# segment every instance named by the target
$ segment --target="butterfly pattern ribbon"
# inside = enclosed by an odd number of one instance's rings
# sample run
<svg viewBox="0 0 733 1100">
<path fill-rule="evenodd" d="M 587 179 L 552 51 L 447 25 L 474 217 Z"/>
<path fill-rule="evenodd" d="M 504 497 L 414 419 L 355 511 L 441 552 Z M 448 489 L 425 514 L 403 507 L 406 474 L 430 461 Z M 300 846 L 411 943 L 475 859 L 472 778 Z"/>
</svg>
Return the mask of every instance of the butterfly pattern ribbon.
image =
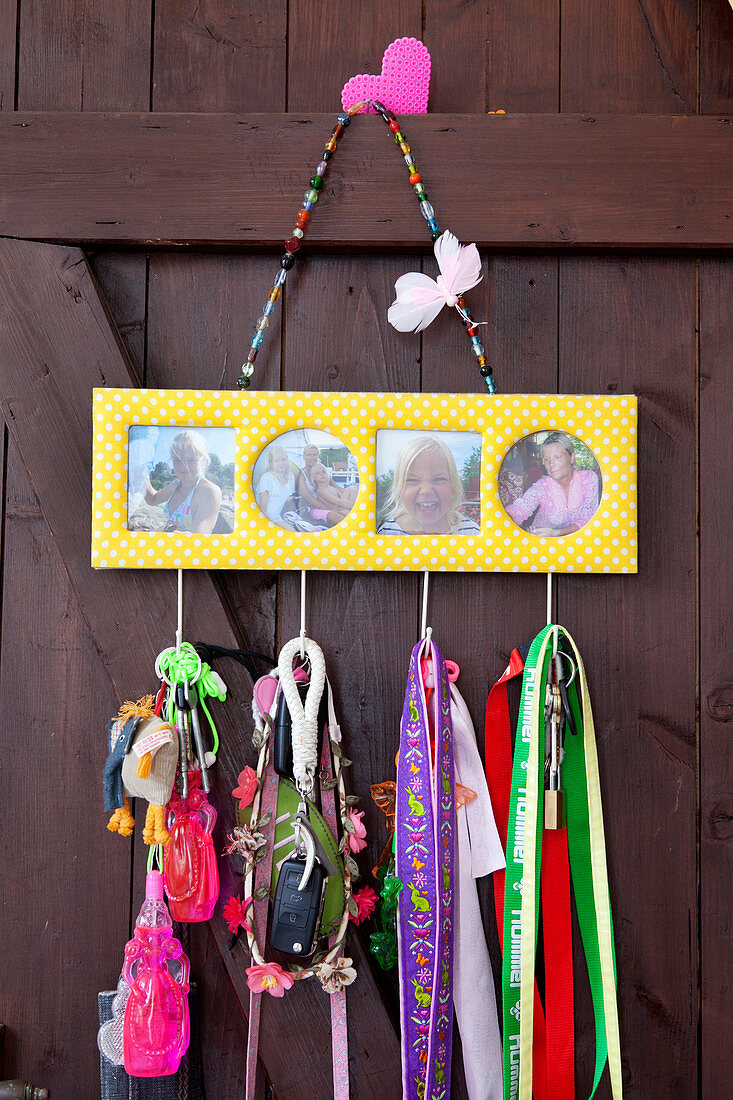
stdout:
<svg viewBox="0 0 733 1100">
<path fill-rule="evenodd" d="M 455 855 L 454 765 L 449 683 L 444 660 L 433 641 L 421 641 L 412 652 L 402 720 L 397 776 L 396 827 L 396 874 L 404 885 L 399 899 L 398 926 L 403 1092 L 404 1100 L 445 1100 L 449 1096 L 453 1016 L 453 942 Z M 422 655 L 433 657 L 436 687 L 432 694 L 436 759 L 433 763 L 427 706 L 419 662 Z"/>
<path fill-rule="evenodd" d="M 396 299 L 388 311 L 388 320 L 399 332 L 419 332 L 426 328 L 437 316 L 445 305 L 460 309 L 458 299 L 482 279 L 481 260 L 475 243 L 463 247 L 454 235 L 446 231 L 435 242 L 434 251 L 440 272 L 436 280 L 420 272 L 410 272 L 400 277 L 395 283 Z"/>
</svg>

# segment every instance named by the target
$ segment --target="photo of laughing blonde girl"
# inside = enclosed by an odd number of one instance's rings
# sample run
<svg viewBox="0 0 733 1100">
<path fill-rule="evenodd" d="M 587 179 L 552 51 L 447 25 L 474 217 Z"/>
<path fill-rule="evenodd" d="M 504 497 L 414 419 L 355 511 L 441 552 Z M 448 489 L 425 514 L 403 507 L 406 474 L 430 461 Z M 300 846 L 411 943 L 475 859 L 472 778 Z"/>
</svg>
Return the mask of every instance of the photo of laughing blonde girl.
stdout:
<svg viewBox="0 0 733 1100">
<path fill-rule="evenodd" d="M 386 517 L 376 532 L 381 535 L 416 535 L 437 534 L 470 535 L 480 532 L 479 524 L 464 515 L 461 509 L 465 498 L 464 490 L 451 449 L 437 436 L 418 435 L 402 447 L 396 457 L 390 494 L 386 506 Z"/>
</svg>

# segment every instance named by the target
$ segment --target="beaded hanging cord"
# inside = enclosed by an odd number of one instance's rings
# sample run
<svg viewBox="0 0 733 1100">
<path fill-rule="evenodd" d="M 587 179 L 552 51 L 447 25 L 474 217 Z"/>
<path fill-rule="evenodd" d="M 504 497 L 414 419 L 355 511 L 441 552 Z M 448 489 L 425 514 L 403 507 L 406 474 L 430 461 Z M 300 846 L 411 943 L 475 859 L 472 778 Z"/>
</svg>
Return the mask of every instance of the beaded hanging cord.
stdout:
<svg viewBox="0 0 733 1100">
<path fill-rule="evenodd" d="M 256 358 L 288 274 L 295 264 L 295 258 L 301 247 L 308 221 L 322 191 L 329 163 L 335 153 L 344 130 L 351 122 L 353 116 L 370 109 L 380 114 L 389 127 L 402 154 L 409 174 L 409 180 L 418 198 L 421 213 L 426 222 L 432 241 L 436 242 L 441 236 L 434 210 L 415 163 L 410 146 L 398 121 L 393 113 L 377 101 L 355 103 L 346 111 L 338 115 L 336 125 L 326 145 L 322 158 L 309 182 L 309 188 L 305 193 L 301 209 L 296 214 L 296 224 L 291 235 L 284 243 L 285 252 L 280 260 L 280 267 L 256 327 L 246 361 L 243 365 L 237 383 L 240 390 L 249 388 Z M 459 295 L 453 303 L 465 326 L 471 348 L 487 391 L 491 394 L 496 392 L 495 380 L 478 332 L 478 327 L 464 298 Z"/>
</svg>

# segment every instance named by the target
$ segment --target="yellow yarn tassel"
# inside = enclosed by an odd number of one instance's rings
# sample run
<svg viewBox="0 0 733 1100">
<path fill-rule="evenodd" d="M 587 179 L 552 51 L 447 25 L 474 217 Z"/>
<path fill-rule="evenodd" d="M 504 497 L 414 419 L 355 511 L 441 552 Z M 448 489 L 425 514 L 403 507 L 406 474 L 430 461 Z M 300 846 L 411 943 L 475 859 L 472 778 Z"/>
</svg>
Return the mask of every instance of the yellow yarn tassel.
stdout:
<svg viewBox="0 0 733 1100">
<path fill-rule="evenodd" d="M 123 799 L 124 805 L 114 811 L 108 823 L 107 827 L 109 831 L 116 832 L 123 836 L 130 836 L 133 830 L 134 822 L 130 809 L 128 798 L 124 795 Z"/>
<path fill-rule="evenodd" d="M 144 842 L 149 845 L 156 844 L 168 845 L 172 839 L 165 827 L 165 807 L 149 804 L 146 817 L 146 822 L 143 834 Z"/>
<path fill-rule="evenodd" d="M 119 712 L 119 719 L 123 724 L 132 718 L 149 718 L 154 716 L 154 700 L 152 695 L 147 695 L 136 702 L 128 701 L 124 702 Z"/>
<path fill-rule="evenodd" d="M 136 772 L 137 776 L 143 779 L 147 779 L 150 774 L 153 759 L 152 752 L 147 752 L 140 758 Z"/>
</svg>

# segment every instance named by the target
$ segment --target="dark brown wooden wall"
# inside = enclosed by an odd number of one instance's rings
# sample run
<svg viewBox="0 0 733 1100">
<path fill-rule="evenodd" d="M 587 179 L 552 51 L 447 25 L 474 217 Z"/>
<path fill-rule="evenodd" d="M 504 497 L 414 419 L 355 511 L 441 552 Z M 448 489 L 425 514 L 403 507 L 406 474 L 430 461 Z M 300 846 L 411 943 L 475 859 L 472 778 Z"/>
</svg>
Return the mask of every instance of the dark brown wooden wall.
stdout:
<svg viewBox="0 0 733 1100">
<path fill-rule="evenodd" d="M 720 1098 L 730 1093 L 732 772 L 727 723 L 733 716 L 728 558 L 731 538 L 732 261 L 691 255 L 541 255 L 502 253 L 485 256 L 487 279 L 475 296 L 475 311 L 490 321 L 487 339 L 501 391 L 636 392 L 640 399 L 640 571 L 637 577 L 567 577 L 556 584 L 557 618 L 575 635 L 587 662 L 597 721 L 617 953 L 625 1081 L 629 1098 Z M 726 0 L 619 0 L 609 5 L 576 0 L 397 0 L 393 3 L 299 0 L 155 0 L 5 0 L 0 7 L 0 110 L 338 111 L 340 87 L 353 73 L 377 70 L 384 46 L 399 35 L 421 36 L 433 54 L 432 111 L 723 113 L 733 109 L 733 14 Z M 96 612 L 63 559 L 6 431 L 3 448 L 0 816 L 5 856 L 0 904 L 0 1018 L 8 1027 L 4 1072 L 50 1086 L 53 1098 L 97 1096 L 96 991 L 114 984 L 131 921 L 140 902 L 144 852 L 106 833 L 100 790 L 104 723 L 117 704 L 104 649 L 95 639 Z M 399 336 L 385 322 L 393 282 L 419 255 L 322 256 L 304 263 L 290 282 L 280 338 L 272 331 L 257 364 L 256 388 L 475 390 L 478 381 L 453 318 L 440 319 L 421 338 Z M 96 253 L 92 265 L 138 377 L 152 386 L 232 386 L 277 262 L 274 255 Z M 315 574 L 308 581 L 308 627 L 326 651 L 358 792 L 391 773 L 406 663 L 418 629 L 419 577 Z M 438 576 L 431 585 L 430 617 L 440 648 L 462 666 L 461 686 L 480 732 L 486 691 L 513 646 L 530 638 L 544 622 L 544 579 L 531 576 Z M 228 1099 L 243 1095 L 245 1025 L 226 973 L 206 929 L 194 928 L 190 946 L 201 997 L 207 1096 Z M 242 642 L 269 653 L 299 629 L 299 577 L 241 573 L 215 578 Z M 229 757 L 252 763 L 246 678 L 234 675 Z M 587 994 L 578 1003 L 578 1096 L 586 1096 L 592 1073 L 592 1018 Z M 159 621 L 140 620 L 151 653 L 172 642 L 174 583 L 161 574 L 170 596 Z M 471 164 L 445 163 L 438 218 L 450 227 L 450 196 L 471 173 Z M 217 641 L 202 598 L 188 637 Z M 372 855 L 382 846 L 380 814 L 367 803 Z M 350 994 L 350 1028 L 358 1035 L 362 1000 L 357 983 Z M 315 1095 L 305 1070 L 286 1100 Z M 374 207 L 390 203 L 389 189 L 373 180 Z M 317 162 L 322 136 L 303 132 Z M 344 140 L 368 142 L 357 121 Z M 465 1096 L 457 1057 L 454 1097 Z M 293 211 L 305 182 L 293 179 Z M 222 784 L 218 799 L 229 811 L 230 795 Z M 130 695 L 151 686 L 129 682 Z"/>
</svg>

